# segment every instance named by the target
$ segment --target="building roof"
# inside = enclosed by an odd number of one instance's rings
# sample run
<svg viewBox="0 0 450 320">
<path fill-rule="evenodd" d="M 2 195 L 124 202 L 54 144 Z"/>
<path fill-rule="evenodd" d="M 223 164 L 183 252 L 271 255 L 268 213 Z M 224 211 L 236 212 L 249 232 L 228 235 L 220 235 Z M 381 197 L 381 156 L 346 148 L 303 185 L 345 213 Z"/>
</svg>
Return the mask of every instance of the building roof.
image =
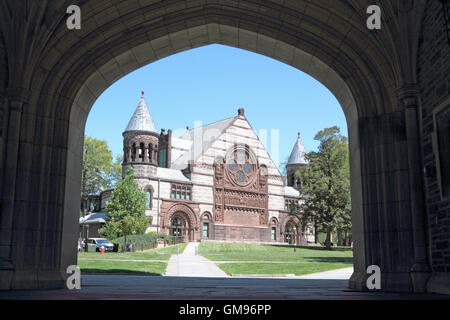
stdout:
<svg viewBox="0 0 450 320">
<path fill-rule="evenodd" d="M 300 197 L 300 192 L 294 188 L 289 186 L 285 186 L 284 191 L 286 197 Z"/>
<path fill-rule="evenodd" d="M 298 133 L 298 137 L 296 143 L 295 143 L 287 163 L 286 165 L 303 164 L 307 164 L 307 162 L 305 158 L 306 151 L 303 144 L 301 140 L 300 133 Z"/>
<path fill-rule="evenodd" d="M 185 176 L 183 174 L 180 170 L 166 168 L 158 167 L 157 169 L 156 178 L 158 178 L 162 180 L 165 180 L 175 182 L 190 184 L 192 184 L 192 181 Z"/>
<path fill-rule="evenodd" d="M 183 154 L 173 161 L 171 167 L 175 169 L 181 170 L 187 167 L 189 160 L 197 160 L 201 155 L 219 136 L 228 126 L 230 126 L 237 117 L 231 117 L 214 123 L 188 130 L 186 132 L 180 139 L 191 141 L 191 144 L 188 151 L 184 152 Z"/>
<path fill-rule="evenodd" d="M 157 133 L 156 127 L 146 103 L 144 97 L 144 93 L 142 90 L 142 95 L 137 107 L 134 112 L 124 132 L 131 131 L 149 131 Z"/>
<path fill-rule="evenodd" d="M 97 213 L 93 213 L 84 217 L 80 217 L 79 222 L 81 224 L 88 224 L 101 223 L 105 223 L 106 215 L 104 212 L 95 212 Z"/>
</svg>

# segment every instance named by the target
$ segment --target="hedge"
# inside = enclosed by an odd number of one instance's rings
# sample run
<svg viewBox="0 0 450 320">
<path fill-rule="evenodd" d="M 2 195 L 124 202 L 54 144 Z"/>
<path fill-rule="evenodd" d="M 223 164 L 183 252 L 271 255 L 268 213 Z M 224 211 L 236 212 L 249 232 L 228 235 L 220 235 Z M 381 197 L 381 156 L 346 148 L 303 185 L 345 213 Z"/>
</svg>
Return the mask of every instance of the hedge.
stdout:
<svg viewBox="0 0 450 320">
<path fill-rule="evenodd" d="M 168 244 L 173 244 L 174 240 L 173 236 L 168 235 L 152 233 L 147 234 L 137 235 L 130 235 L 126 237 L 126 238 L 128 244 L 132 243 L 135 244 L 135 250 L 143 250 L 156 248 L 157 244 L 157 239 L 165 239 Z M 120 237 L 112 240 L 110 242 L 119 244 L 119 247 L 122 248 L 124 247 L 124 237 Z"/>
</svg>

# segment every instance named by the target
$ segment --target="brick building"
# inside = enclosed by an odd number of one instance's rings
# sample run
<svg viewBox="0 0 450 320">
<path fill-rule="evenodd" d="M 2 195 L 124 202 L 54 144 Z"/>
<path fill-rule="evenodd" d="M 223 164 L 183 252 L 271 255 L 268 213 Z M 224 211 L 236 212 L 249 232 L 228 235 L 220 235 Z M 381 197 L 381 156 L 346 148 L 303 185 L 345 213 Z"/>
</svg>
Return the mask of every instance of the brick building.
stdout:
<svg viewBox="0 0 450 320">
<path fill-rule="evenodd" d="M 136 181 L 147 196 L 146 213 L 150 222 L 147 230 L 181 237 L 186 241 L 207 240 L 306 243 L 314 241 L 314 231 L 312 227 L 302 228 L 298 220 L 287 215 L 291 203 L 301 201 L 300 194 L 293 186 L 298 184 L 291 179 L 286 185 L 286 179 L 280 172 L 274 163 L 245 116 L 244 109 L 239 109 L 237 116 L 193 129 L 187 128 L 185 133 L 180 137 L 172 136 L 172 130 L 158 132 L 142 93 L 140 101 L 123 134 L 124 146 L 123 177 L 129 166 L 133 167 Z M 299 136 L 288 162 L 289 174 L 306 163 L 304 159 L 304 148 Z M 100 209 L 104 210 L 111 191 L 100 193 Z"/>
</svg>

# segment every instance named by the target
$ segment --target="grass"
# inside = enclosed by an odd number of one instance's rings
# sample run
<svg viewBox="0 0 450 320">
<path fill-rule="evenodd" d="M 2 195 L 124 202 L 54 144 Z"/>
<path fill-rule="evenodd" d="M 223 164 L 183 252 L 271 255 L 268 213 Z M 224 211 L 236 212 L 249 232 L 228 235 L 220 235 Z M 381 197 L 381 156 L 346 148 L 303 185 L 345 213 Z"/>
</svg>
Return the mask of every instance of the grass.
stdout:
<svg viewBox="0 0 450 320">
<path fill-rule="evenodd" d="M 155 260 L 168 261 L 171 255 L 177 253 L 177 247 L 180 253 L 182 253 L 187 245 L 187 243 L 175 245 L 163 248 L 146 250 L 142 252 L 133 252 L 119 253 L 105 252 L 103 256 L 97 252 L 82 252 L 78 254 L 78 266 L 82 273 L 101 273 L 124 274 L 151 275 L 160 275 L 164 274 L 167 267 L 167 262 L 155 262 L 143 261 L 146 260 Z M 125 260 L 143 260 L 141 261 L 123 261 Z"/>
<path fill-rule="evenodd" d="M 353 263 L 353 254 L 351 248 L 343 247 L 335 247 L 331 250 L 327 250 L 323 247 L 303 246 L 297 246 L 295 253 L 293 247 L 285 246 L 250 244 L 228 243 L 202 242 L 199 247 L 199 254 L 213 261 L 272 261 L 295 262 L 317 262 L 340 263 Z"/>
<path fill-rule="evenodd" d="M 163 262 L 129 261 L 110 261 L 88 260 L 81 260 L 78 265 L 80 269 L 82 274 L 89 273 L 94 273 L 96 274 L 101 273 L 124 274 L 147 275 L 160 275 L 164 274 L 168 263 Z"/>
<path fill-rule="evenodd" d="M 272 275 L 285 274 L 302 275 L 348 267 L 352 267 L 353 255 L 350 248 L 339 247 L 328 250 L 322 247 L 315 247 L 305 246 L 297 247 L 295 253 L 293 247 L 251 244 L 201 242 L 198 253 L 209 259 L 217 262 L 219 267 L 228 274 L 268 274 Z M 142 252 L 112 253 L 101 254 L 96 252 L 78 253 L 78 265 L 83 273 L 103 273 L 126 274 L 161 275 L 165 273 L 167 262 L 172 254 L 176 254 L 178 250 L 182 254 L 188 243 L 184 243 L 174 246 L 170 246 L 165 248 L 146 250 Z M 230 260 L 236 263 L 225 263 Z M 159 260 L 160 262 L 145 260 Z M 123 261 L 125 260 L 138 260 L 136 261 Z"/>
<path fill-rule="evenodd" d="M 169 246 L 164 248 L 154 249 L 145 250 L 140 252 L 105 252 L 103 256 L 98 252 L 82 252 L 78 253 L 78 260 L 108 260 L 112 259 L 117 260 L 161 260 L 168 261 L 171 255 L 177 253 L 177 246 L 181 254 L 187 245 L 187 243 L 184 243 L 173 246 Z"/>
<path fill-rule="evenodd" d="M 199 247 L 199 253 L 210 260 L 218 262 L 218 266 L 225 272 L 230 275 L 235 274 L 289 274 L 302 275 L 349 267 L 352 266 L 353 258 L 353 254 L 350 248 L 344 247 L 336 247 L 331 250 L 327 250 L 323 247 L 299 246 L 294 253 L 294 248 L 287 246 L 277 246 L 253 244 L 225 243 L 202 242 Z M 219 263 L 222 261 L 242 261 L 242 263 Z"/>
</svg>

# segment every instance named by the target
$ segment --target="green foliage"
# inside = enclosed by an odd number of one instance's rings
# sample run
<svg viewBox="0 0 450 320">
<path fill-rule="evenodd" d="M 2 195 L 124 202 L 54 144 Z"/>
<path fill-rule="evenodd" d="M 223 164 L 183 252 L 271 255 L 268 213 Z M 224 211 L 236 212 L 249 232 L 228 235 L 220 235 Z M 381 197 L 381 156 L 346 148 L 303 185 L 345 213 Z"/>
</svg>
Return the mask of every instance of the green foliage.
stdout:
<svg viewBox="0 0 450 320">
<path fill-rule="evenodd" d="M 122 180 L 118 182 L 106 207 L 106 224 L 100 231 L 101 235 L 109 239 L 116 238 L 122 236 L 126 237 L 128 235 L 144 234 L 148 224 L 148 219 L 145 215 L 145 205 L 146 201 L 145 194 L 138 186 L 134 179 L 133 169 L 130 167 L 127 172 L 126 177 Z"/>
<path fill-rule="evenodd" d="M 113 163 L 112 161 L 112 169 L 109 175 L 108 184 L 108 188 L 113 188 L 122 178 L 122 169 L 123 155 L 119 155 L 119 157 L 118 155 Z"/>
<path fill-rule="evenodd" d="M 351 226 L 350 178 L 349 175 L 349 164 L 348 145 L 347 138 L 341 135 L 338 127 L 331 127 L 317 133 L 314 139 L 320 141 L 319 152 L 311 152 L 306 155 L 309 165 L 299 169 L 297 175 L 303 183 L 301 192 L 306 198 L 304 203 L 300 206 L 299 210 L 294 210 L 291 214 L 296 215 L 304 222 L 314 223 L 318 231 L 326 233 L 327 237 L 325 241 L 327 248 L 330 248 L 330 240 L 331 234 L 335 229 L 342 230 L 350 230 Z"/>
<path fill-rule="evenodd" d="M 89 194 L 96 194 L 106 189 L 111 188 L 121 179 L 121 168 L 122 156 L 118 156 L 114 162 L 112 154 L 109 148 L 106 141 L 100 140 L 87 136 L 84 139 L 82 168 L 81 187 L 82 211 L 83 215 Z"/>
<path fill-rule="evenodd" d="M 132 235 L 128 236 L 126 240 L 128 244 L 129 243 L 134 243 L 136 247 L 139 251 L 142 247 L 143 250 L 156 248 L 157 243 L 157 239 L 165 239 L 168 244 L 173 244 L 174 240 L 173 236 L 161 234 L 152 233 L 154 234 Z M 124 237 L 120 237 L 115 239 L 109 240 L 113 243 L 118 243 L 121 248 L 125 247 L 124 246 L 125 239 Z"/>
<path fill-rule="evenodd" d="M 112 167 L 112 154 L 108 147 L 107 142 L 86 136 L 84 140 L 82 169 L 81 186 L 81 196 L 82 200 L 86 200 L 88 195 L 97 193 L 107 188 L 108 186 L 108 178 L 111 173 Z"/>
</svg>

